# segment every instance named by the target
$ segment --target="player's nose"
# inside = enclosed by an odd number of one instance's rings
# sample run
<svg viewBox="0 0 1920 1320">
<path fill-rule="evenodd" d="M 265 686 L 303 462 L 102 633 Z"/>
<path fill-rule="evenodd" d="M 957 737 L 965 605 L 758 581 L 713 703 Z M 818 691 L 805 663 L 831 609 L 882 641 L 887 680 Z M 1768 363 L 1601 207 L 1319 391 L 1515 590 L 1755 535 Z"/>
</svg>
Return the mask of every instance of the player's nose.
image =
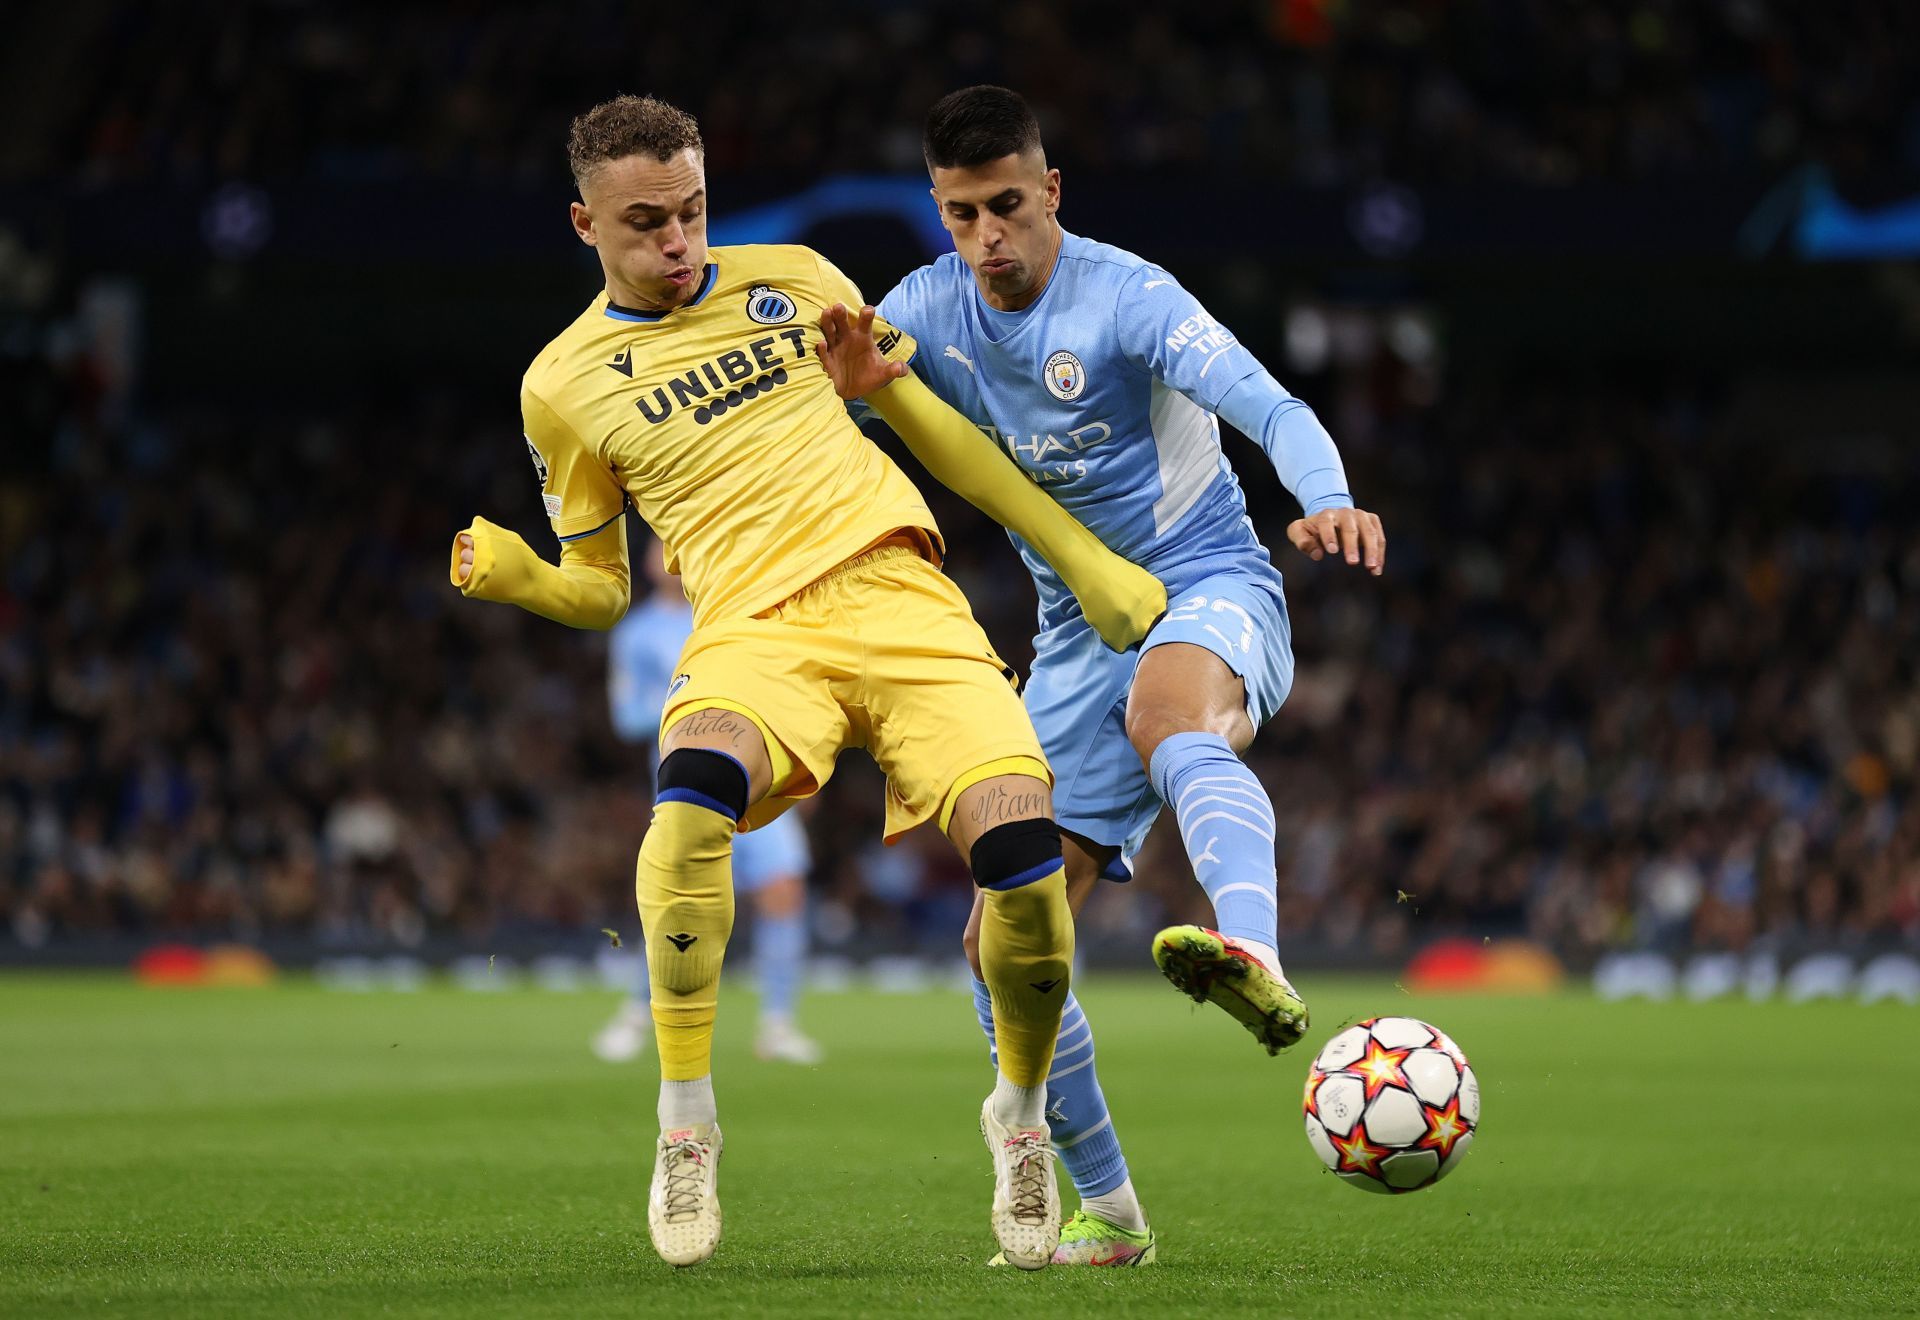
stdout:
<svg viewBox="0 0 1920 1320">
<path fill-rule="evenodd" d="M 663 232 L 662 250 L 665 255 L 678 257 L 685 254 L 688 247 L 685 230 L 678 218 L 669 221 Z"/>
</svg>

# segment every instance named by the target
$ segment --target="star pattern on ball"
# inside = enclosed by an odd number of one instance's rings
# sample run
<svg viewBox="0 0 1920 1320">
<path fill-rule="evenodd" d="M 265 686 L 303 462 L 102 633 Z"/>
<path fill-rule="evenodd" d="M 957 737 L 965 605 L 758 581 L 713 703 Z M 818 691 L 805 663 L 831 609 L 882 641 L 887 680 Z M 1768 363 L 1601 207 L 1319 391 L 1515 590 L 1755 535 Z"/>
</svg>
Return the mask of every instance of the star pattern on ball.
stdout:
<svg viewBox="0 0 1920 1320">
<path fill-rule="evenodd" d="M 1428 1130 L 1415 1143 L 1416 1147 L 1436 1151 L 1443 1162 L 1450 1157 L 1459 1140 L 1470 1133 L 1471 1128 L 1460 1113 L 1457 1093 L 1444 1107 L 1423 1106 L 1423 1114 Z"/>
<path fill-rule="evenodd" d="M 1412 1087 L 1401 1066 L 1412 1051 L 1407 1049 L 1391 1050 L 1385 1048 L 1369 1036 L 1364 1057 L 1346 1069 L 1361 1078 L 1365 1087 L 1364 1100 L 1369 1103 L 1385 1088 L 1392 1086 L 1411 1091 Z"/>
<path fill-rule="evenodd" d="M 1351 1134 L 1344 1138 L 1329 1131 L 1328 1136 L 1336 1151 L 1338 1158 L 1338 1173 L 1360 1173 L 1378 1178 L 1380 1162 L 1391 1152 L 1390 1148 L 1374 1145 L 1367 1137 L 1363 1124 L 1357 1123 Z"/>
<path fill-rule="evenodd" d="M 1316 1117 L 1320 1116 L 1318 1093 L 1319 1088 L 1329 1075 L 1316 1068 L 1309 1072 L 1305 1088 L 1305 1099 L 1304 1104 L 1305 1112 Z"/>
</svg>

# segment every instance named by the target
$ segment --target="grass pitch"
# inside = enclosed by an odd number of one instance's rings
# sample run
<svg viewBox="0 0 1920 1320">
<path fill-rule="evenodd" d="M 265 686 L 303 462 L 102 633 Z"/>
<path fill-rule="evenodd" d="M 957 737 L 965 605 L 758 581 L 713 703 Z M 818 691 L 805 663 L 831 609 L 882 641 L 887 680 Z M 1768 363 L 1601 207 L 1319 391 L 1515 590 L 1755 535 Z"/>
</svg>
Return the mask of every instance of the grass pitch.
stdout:
<svg viewBox="0 0 1920 1320">
<path fill-rule="evenodd" d="M 612 1001 L 601 994 L 340 994 L 297 983 L 265 990 L 153 991 L 112 978 L 0 977 L 0 1315 L 399 1316 L 1020 1315 L 1464 1315 L 1626 1312 L 1914 1313 L 1920 1253 L 1920 1016 L 1900 1006 L 1605 1005 L 1578 994 L 1536 999 L 1413 998 L 1385 983 L 1302 978 L 1316 1020 L 1306 1045 L 1272 1061 L 1217 1010 L 1190 1005 L 1155 980 L 1091 978 L 1082 986 L 1110 1102 L 1161 1245 L 1158 1265 L 1135 1271 L 988 1271 L 990 1172 L 973 1125 L 990 1076 L 967 1000 L 959 993 L 814 995 L 802 1015 L 830 1052 L 821 1069 L 760 1064 L 749 1056 L 751 1001 L 741 992 L 724 1003 L 716 1076 L 728 1146 L 720 1184 L 728 1229 L 716 1259 L 687 1273 L 660 1264 L 646 1243 L 645 1200 L 653 1134 L 653 1065 L 603 1066 L 585 1048 Z M 1473 1154 L 1438 1187 L 1400 1198 L 1372 1197 L 1322 1174 L 1300 1131 L 1299 1092 L 1310 1055 L 1345 1018 L 1400 1011 L 1436 1021 L 1465 1048 L 1484 1084 L 1484 1120 Z"/>
</svg>

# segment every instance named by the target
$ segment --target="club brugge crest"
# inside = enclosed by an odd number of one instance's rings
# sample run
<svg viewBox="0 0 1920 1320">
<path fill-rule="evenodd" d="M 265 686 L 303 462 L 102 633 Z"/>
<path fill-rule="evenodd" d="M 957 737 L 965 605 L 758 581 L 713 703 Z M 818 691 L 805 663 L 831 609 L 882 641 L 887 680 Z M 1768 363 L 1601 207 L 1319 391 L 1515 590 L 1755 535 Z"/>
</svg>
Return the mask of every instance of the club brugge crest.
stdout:
<svg viewBox="0 0 1920 1320">
<path fill-rule="evenodd" d="M 1064 401 L 1071 401 L 1078 398 L 1084 390 L 1086 382 L 1083 364 L 1072 352 L 1062 349 L 1054 352 L 1046 360 L 1043 373 L 1045 384 L 1050 393 Z"/>
<path fill-rule="evenodd" d="M 549 474 L 548 464 L 529 437 L 525 437 L 528 450 L 536 471 L 539 483 L 544 488 L 547 482 Z"/>
<path fill-rule="evenodd" d="M 759 324 L 768 325 L 782 324 L 792 319 L 796 313 L 795 303 L 787 295 L 767 285 L 757 285 L 748 290 L 746 309 L 749 319 Z"/>
</svg>

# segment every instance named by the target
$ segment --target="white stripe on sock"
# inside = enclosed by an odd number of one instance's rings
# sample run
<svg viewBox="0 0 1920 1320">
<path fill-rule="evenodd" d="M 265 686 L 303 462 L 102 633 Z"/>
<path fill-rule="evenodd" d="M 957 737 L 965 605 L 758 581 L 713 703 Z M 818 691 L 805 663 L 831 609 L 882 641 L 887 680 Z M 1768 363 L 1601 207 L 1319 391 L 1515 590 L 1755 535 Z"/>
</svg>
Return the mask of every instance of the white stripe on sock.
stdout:
<svg viewBox="0 0 1920 1320">
<path fill-rule="evenodd" d="M 1091 1128 L 1069 1139 L 1063 1139 L 1055 1138 L 1052 1143 L 1056 1148 L 1071 1148 L 1111 1126 L 1111 1116 L 1110 1114 Z"/>
<path fill-rule="evenodd" d="M 1247 799 L 1238 797 L 1226 797 L 1210 794 L 1194 800 L 1190 803 L 1183 802 L 1181 810 L 1185 810 L 1190 806 L 1196 808 L 1207 803 L 1216 803 L 1228 807 L 1247 811 L 1270 829 L 1274 823 L 1270 812 L 1264 814 L 1257 809 L 1259 805 Z"/>
<path fill-rule="evenodd" d="M 1215 905 L 1217 913 L 1220 900 L 1227 895 L 1246 891 L 1258 893 L 1277 909 L 1277 897 L 1274 889 L 1255 882 L 1237 882 L 1212 893 L 1210 897 Z"/>
<path fill-rule="evenodd" d="M 1191 855 L 1194 837 L 1198 831 L 1198 827 L 1210 820 L 1225 819 L 1242 826 L 1257 834 L 1269 843 L 1273 843 L 1275 835 L 1270 831 L 1251 821 L 1224 811 L 1204 813 L 1192 822 L 1181 822 L 1187 827 L 1184 837 L 1184 846 Z"/>
<path fill-rule="evenodd" d="M 1175 805 L 1177 812 L 1194 792 L 1211 786 L 1214 791 L 1234 791 L 1246 797 L 1265 803 L 1271 801 L 1249 771 L 1243 776 L 1216 776 L 1190 780 L 1185 783 Z"/>
<path fill-rule="evenodd" d="M 1095 1058 L 1091 1055 L 1087 1059 L 1058 1072 L 1050 1072 L 1047 1079 L 1049 1082 L 1056 1081 L 1075 1072 L 1092 1065 Z"/>
</svg>

